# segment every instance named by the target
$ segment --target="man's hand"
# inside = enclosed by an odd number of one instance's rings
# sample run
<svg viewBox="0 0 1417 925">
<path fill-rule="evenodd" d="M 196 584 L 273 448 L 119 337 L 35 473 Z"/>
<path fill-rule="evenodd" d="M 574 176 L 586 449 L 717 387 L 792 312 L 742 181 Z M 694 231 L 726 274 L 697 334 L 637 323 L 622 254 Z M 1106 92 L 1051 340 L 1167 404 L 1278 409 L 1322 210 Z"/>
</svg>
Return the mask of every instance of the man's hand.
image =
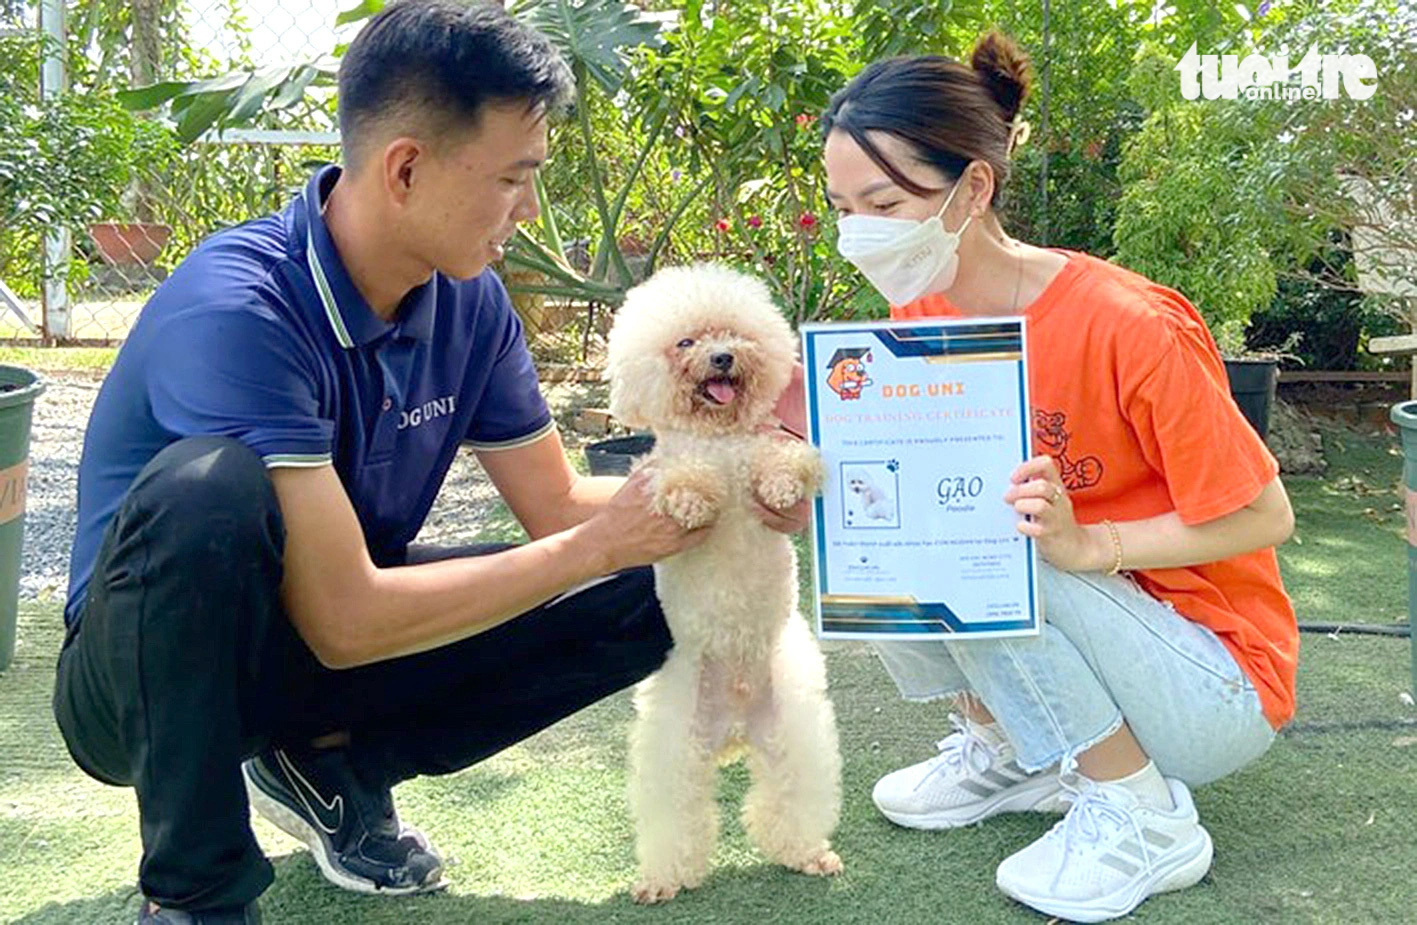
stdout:
<svg viewBox="0 0 1417 925">
<path fill-rule="evenodd" d="M 672 519 L 652 512 L 654 475 L 651 466 L 644 466 L 634 472 L 603 508 L 582 526 L 587 536 L 605 556 L 608 572 L 649 564 L 698 545 L 707 538 L 709 527 L 687 530 Z"/>
</svg>

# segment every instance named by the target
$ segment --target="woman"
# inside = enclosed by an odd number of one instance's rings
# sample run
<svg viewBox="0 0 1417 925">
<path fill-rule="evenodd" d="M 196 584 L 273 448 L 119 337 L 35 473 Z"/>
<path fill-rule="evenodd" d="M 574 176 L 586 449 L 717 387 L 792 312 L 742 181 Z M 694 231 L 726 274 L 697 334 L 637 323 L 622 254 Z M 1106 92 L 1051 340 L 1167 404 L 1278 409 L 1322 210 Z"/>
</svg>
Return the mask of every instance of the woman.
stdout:
<svg viewBox="0 0 1417 925">
<path fill-rule="evenodd" d="M 1017 529 L 1037 542 L 1046 622 L 1039 637 L 1022 640 L 882 643 L 879 653 L 905 698 L 924 701 L 957 694 L 962 714 L 934 758 L 883 777 L 873 800 L 888 819 L 915 828 L 950 828 L 1008 811 L 1068 809 L 1066 817 L 1042 838 L 1001 862 L 996 881 L 1007 894 L 1043 912 L 1073 920 L 1098 921 L 1127 914 L 1151 894 L 1193 885 L 1207 873 L 1213 851 L 1188 790 L 1233 772 L 1262 755 L 1293 712 L 1297 630 L 1272 549 L 1292 533 L 1293 515 L 1275 461 L 1231 401 L 1217 347 L 1195 309 L 1178 293 L 1088 255 L 1035 247 L 1005 235 L 996 213 L 1009 173 L 1009 154 L 1022 133 L 1017 117 L 1029 83 L 1027 59 L 1011 41 L 994 33 L 980 41 L 969 66 L 936 55 L 873 63 L 834 97 L 823 118 L 828 196 L 840 213 L 838 249 L 889 299 L 892 317 L 1026 315 L 1035 454 L 1017 469 L 1004 499 L 1022 516 Z"/>
</svg>

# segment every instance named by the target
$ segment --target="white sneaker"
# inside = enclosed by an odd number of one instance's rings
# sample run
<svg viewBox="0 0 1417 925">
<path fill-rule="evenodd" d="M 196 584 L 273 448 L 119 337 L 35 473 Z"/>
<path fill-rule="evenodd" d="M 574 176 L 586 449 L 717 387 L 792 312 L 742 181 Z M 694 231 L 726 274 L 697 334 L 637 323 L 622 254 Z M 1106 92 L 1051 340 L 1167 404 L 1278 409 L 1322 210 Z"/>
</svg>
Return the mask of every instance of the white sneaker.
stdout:
<svg viewBox="0 0 1417 925">
<path fill-rule="evenodd" d="M 1041 838 L 1004 860 L 997 869 L 996 882 L 1004 893 L 1044 914 L 1078 922 L 1099 922 L 1126 915 L 1151 895 L 1192 886 L 1204 877 L 1211 864 L 1213 846 L 1207 831 L 1200 825 L 1188 788 L 1179 780 L 1167 779 L 1175 809 L 1165 810 L 1142 804 L 1127 788 L 1084 780 L 1083 789 L 1077 791 L 1067 815 Z"/>
<path fill-rule="evenodd" d="M 1002 812 L 1035 810 L 1061 812 L 1065 807 L 1062 788 L 1055 773 L 1028 773 L 1016 762 L 1011 744 L 988 741 L 955 715 L 949 716 L 956 731 L 937 743 L 940 754 L 923 762 L 886 775 L 877 782 L 872 795 L 877 808 L 891 821 L 902 826 L 920 829 L 940 829 L 966 826 Z"/>
</svg>

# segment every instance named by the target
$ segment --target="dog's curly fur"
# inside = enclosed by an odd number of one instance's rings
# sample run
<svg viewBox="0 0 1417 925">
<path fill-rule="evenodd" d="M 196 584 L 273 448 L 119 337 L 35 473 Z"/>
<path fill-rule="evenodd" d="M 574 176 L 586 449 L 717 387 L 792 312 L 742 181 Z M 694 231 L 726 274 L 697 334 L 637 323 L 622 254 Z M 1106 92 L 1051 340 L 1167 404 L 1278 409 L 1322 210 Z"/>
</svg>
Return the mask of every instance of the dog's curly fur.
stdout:
<svg viewBox="0 0 1417 925">
<path fill-rule="evenodd" d="M 636 691 L 638 718 L 632 735 L 630 801 L 636 824 L 639 877 L 632 894 L 640 902 L 660 902 L 702 882 L 719 827 L 714 796 L 715 762 L 745 754 L 754 780 L 743 807 L 743 822 L 752 840 L 769 859 L 805 873 L 831 875 L 843 866 L 828 842 L 840 815 L 840 756 L 821 652 L 797 609 L 797 565 L 790 539 L 765 527 L 755 512 L 753 494 L 780 511 L 818 492 L 822 478 L 820 459 L 810 446 L 761 432 L 792 374 L 795 338 L 762 283 L 722 266 L 665 269 L 629 293 L 609 336 L 611 413 L 629 426 L 653 428 L 657 445 L 644 464 L 652 468 L 655 509 L 688 527 L 713 525 L 705 543 L 655 565 L 657 590 L 675 645 L 664 666 Z"/>
</svg>

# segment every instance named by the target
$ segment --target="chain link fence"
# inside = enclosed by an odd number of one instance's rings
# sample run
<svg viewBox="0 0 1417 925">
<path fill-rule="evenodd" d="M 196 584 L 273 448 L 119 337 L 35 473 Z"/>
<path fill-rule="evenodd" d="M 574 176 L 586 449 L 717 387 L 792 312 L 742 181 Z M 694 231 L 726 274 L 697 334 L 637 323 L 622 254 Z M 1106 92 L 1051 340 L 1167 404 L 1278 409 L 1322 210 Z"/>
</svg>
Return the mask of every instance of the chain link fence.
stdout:
<svg viewBox="0 0 1417 925">
<path fill-rule="evenodd" d="M 255 126 L 207 133 L 188 145 L 155 146 L 153 157 L 134 156 L 121 188 L 101 191 L 118 206 L 84 224 L 3 238 L 7 258 L 0 267 L 0 308 L 0 342 L 118 345 L 127 335 L 151 293 L 202 239 L 221 229 L 280 210 L 317 168 L 339 159 L 332 87 L 315 85 L 295 105 L 259 118 Z M 40 51 L 41 97 L 83 97 L 91 91 L 64 68 L 78 55 L 107 62 L 111 53 L 127 59 L 126 86 L 141 86 L 164 80 L 205 78 L 239 70 L 281 66 L 319 60 L 353 37 L 359 24 L 335 25 L 346 0 L 308 0 L 295 4 L 274 0 L 157 0 L 127 4 L 93 0 L 94 11 L 110 3 L 132 48 L 102 48 L 103 14 L 49 0 L 36 5 L 0 0 L 0 35 L 32 37 Z M 570 305 L 533 294 L 513 294 L 534 353 L 545 367 L 555 369 L 597 365 L 610 312 L 595 305 Z M 134 144 L 144 144 L 156 115 L 139 114 Z M 76 150 L 70 167 L 84 169 L 84 151 Z M 513 271 L 502 272 L 513 290 L 521 279 Z M 152 11 L 149 23 L 138 23 L 145 7 Z M 40 273 L 25 273 L 27 266 L 43 267 Z"/>
</svg>

